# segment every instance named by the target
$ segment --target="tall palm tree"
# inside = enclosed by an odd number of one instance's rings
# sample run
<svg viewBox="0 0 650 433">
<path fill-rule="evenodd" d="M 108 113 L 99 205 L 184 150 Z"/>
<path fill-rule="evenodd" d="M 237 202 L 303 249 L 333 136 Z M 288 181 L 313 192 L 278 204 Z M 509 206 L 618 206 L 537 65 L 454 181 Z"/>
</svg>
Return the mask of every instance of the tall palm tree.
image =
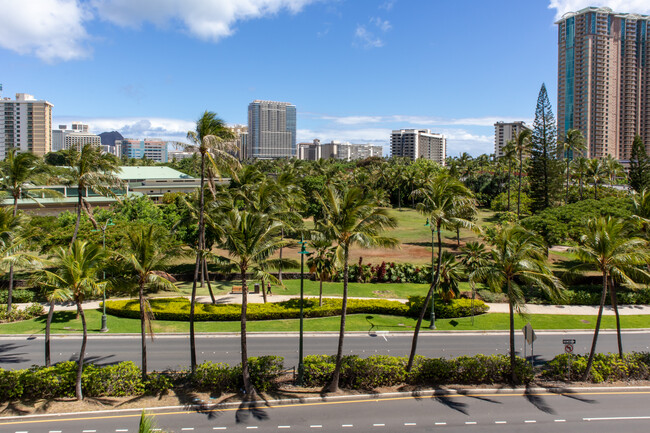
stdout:
<svg viewBox="0 0 650 433">
<path fill-rule="evenodd" d="M 66 287 L 54 286 L 50 287 L 46 280 L 41 286 L 45 291 L 45 297 L 49 303 L 48 316 L 47 314 L 45 333 L 45 367 L 51 367 L 51 325 L 56 302 L 62 302 L 72 299 L 72 292 Z"/>
<path fill-rule="evenodd" d="M 301 188 L 297 184 L 297 172 L 291 167 L 286 168 L 288 169 L 283 170 L 277 178 L 276 182 L 277 190 L 281 198 L 279 201 L 280 205 L 280 209 L 277 213 L 278 218 L 283 221 L 289 230 L 294 230 L 298 228 L 302 225 L 302 219 L 295 209 L 301 208 L 304 201 L 304 195 Z M 283 252 L 282 246 L 279 251 L 280 265 L 278 269 L 278 280 L 282 284 L 282 272 L 283 268 L 282 264 Z M 285 233 L 285 227 L 281 227 L 281 239 L 284 239 Z"/>
<path fill-rule="evenodd" d="M 286 242 L 279 239 L 281 223 L 273 220 L 265 214 L 244 210 L 232 209 L 226 213 L 224 218 L 220 221 L 219 226 L 222 246 L 234 260 L 239 269 L 242 289 L 241 322 L 241 351 L 242 377 L 247 398 L 254 398 L 254 390 L 251 383 L 248 365 L 247 338 L 247 310 L 248 296 L 247 273 L 252 266 L 268 258 Z"/>
<path fill-rule="evenodd" d="M 170 259 L 178 255 L 177 250 L 166 241 L 169 234 L 153 225 L 131 230 L 127 233 L 125 245 L 117 254 L 117 258 L 123 266 L 123 273 L 114 281 L 122 288 L 135 288 L 138 294 L 140 313 L 141 349 L 141 364 L 143 380 L 146 380 L 148 371 L 147 367 L 146 334 L 147 324 L 151 332 L 151 326 L 152 312 L 145 291 L 151 289 L 163 289 L 171 291 L 177 290 L 172 281 L 172 277 L 164 271 Z"/>
<path fill-rule="evenodd" d="M 196 287 L 200 272 L 203 267 L 205 258 L 204 250 L 205 246 L 205 208 L 204 191 L 206 176 L 206 158 L 211 168 L 211 173 L 217 175 L 222 171 L 233 172 L 235 168 L 239 167 L 239 163 L 233 155 L 238 149 L 234 141 L 227 141 L 236 138 L 234 132 L 226 126 L 225 122 L 214 113 L 206 110 L 201 117 L 197 120 L 195 130 L 188 132 L 187 137 L 192 143 L 192 147 L 198 150 L 201 156 L 200 174 L 198 231 L 197 254 L 191 298 L 190 313 L 190 345 L 191 367 L 193 373 L 196 368 L 196 351 L 194 325 L 194 318 L 196 298 Z"/>
<path fill-rule="evenodd" d="M 528 129 L 524 129 L 516 136 L 515 146 L 519 161 L 519 171 L 518 175 L 519 179 L 518 186 L 517 214 L 518 220 L 520 217 L 521 192 L 522 186 L 523 160 L 523 156 L 529 152 L 532 144 L 532 131 Z"/>
<path fill-rule="evenodd" d="M 623 167 L 618 160 L 614 158 L 611 154 L 608 154 L 602 161 L 604 175 L 608 180 L 611 188 L 615 181 L 618 176 L 625 175 L 625 171 Z"/>
<path fill-rule="evenodd" d="M 509 225 L 499 229 L 491 240 L 492 248 L 491 252 L 492 260 L 484 267 L 477 269 L 474 273 L 476 280 L 483 281 L 494 291 L 505 292 L 509 302 L 510 324 L 510 351 L 511 377 L 513 384 L 518 382 L 515 367 L 515 349 L 514 316 L 515 311 L 521 312 L 525 306 L 523 285 L 537 286 L 547 293 L 553 299 L 560 298 L 563 287 L 558 278 L 553 275 L 546 257 L 546 251 L 543 240 L 535 234 L 517 225 Z"/>
<path fill-rule="evenodd" d="M 586 145 L 584 137 L 581 131 L 576 129 L 569 129 L 565 136 L 559 144 L 559 148 L 560 148 L 566 161 L 566 193 L 565 204 L 568 204 L 569 196 L 570 165 L 571 161 L 576 158 L 576 154 L 578 153 L 582 154 L 586 148 Z"/>
<path fill-rule="evenodd" d="M 371 194 L 365 193 L 358 187 L 336 189 L 330 184 L 325 190 L 323 195 L 315 194 L 320 206 L 321 214 L 315 221 L 316 230 L 322 232 L 336 244 L 337 248 L 336 252 L 339 259 L 343 264 L 343 290 L 342 309 L 338 344 L 335 367 L 331 382 L 328 387 L 328 391 L 335 392 L 339 389 L 339 380 L 342 362 L 342 356 L 347 309 L 349 268 L 349 250 L 352 245 L 358 245 L 364 248 L 372 246 L 391 247 L 396 245 L 398 241 L 392 238 L 382 236 L 383 231 L 396 226 L 396 220 L 388 214 L 387 209 L 378 207 L 377 199 Z"/>
<path fill-rule="evenodd" d="M 455 255 L 447 251 L 442 253 L 440 275 L 439 294 L 444 301 L 448 302 L 455 298 L 460 294 L 459 285 L 461 281 L 465 278 L 466 273 L 466 269 L 463 263 L 457 260 Z"/>
<path fill-rule="evenodd" d="M 426 182 L 423 187 L 413 193 L 421 199 L 417 206 L 418 211 L 429 218 L 431 226 L 437 233 L 437 263 L 432 282 L 426 296 L 415 328 L 407 370 L 411 370 L 416 353 L 419 331 L 430 301 L 434 305 L 434 294 L 438 289 L 440 281 L 440 271 L 442 262 L 442 248 L 441 229 L 456 224 L 467 227 L 474 227 L 472 222 L 459 216 L 461 209 L 474 208 L 475 204 L 472 193 L 462 182 L 446 173 L 441 173 Z M 434 272 L 432 262 L 432 273 Z"/>
<path fill-rule="evenodd" d="M 65 157 L 68 165 L 65 176 L 65 184 L 76 187 L 78 196 L 76 209 L 77 213 L 74 232 L 71 241 L 71 246 L 76 241 L 80 224 L 82 211 L 86 213 L 97 230 L 97 225 L 92 213 L 90 205 L 84 196 L 88 189 L 105 196 L 116 196 L 113 189 L 122 187 L 123 183 L 116 174 L 120 171 L 119 161 L 114 155 L 102 152 L 100 147 L 90 144 L 85 144 L 79 152 L 74 148 L 66 151 Z"/>
<path fill-rule="evenodd" d="M 75 389 L 76 399 L 83 400 L 81 384 L 87 339 L 87 326 L 83 307 L 83 303 L 87 296 L 99 295 L 105 287 L 106 282 L 100 280 L 98 274 L 104 264 L 105 252 L 100 246 L 86 242 L 76 241 L 66 249 L 60 247 L 54 251 L 54 264 L 55 272 L 44 270 L 44 278 L 49 291 L 66 289 L 70 291 L 77 308 L 77 312 L 81 319 L 83 332 L 81 348 L 79 354 Z"/>
<path fill-rule="evenodd" d="M 509 140 L 503 149 L 504 154 L 502 159 L 504 159 L 507 166 L 507 211 L 510 212 L 511 208 L 511 180 L 512 166 L 516 161 L 517 154 L 516 141 L 514 140 Z"/>
<path fill-rule="evenodd" d="M 589 166 L 589 160 L 581 155 L 580 157 L 576 158 L 572 161 L 573 171 L 577 176 L 579 180 L 579 186 L 580 200 L 583 200 L 583 190 L 584 178 L 587 174 Z"/>
<path fill-rule="evenodd" d="M 17 261 L 21 261 L 22 255 L 16 253 L 24 239 L 20 234 L 25 223 L 25 219 L 23 215 L 19 214 L 15 214 L 11 207 L 0 207 L 0 263 L 3 272 L 9 267 L 10 279 L 10 283 L 8 288 L 7 307 L 7 313 L 10 313 L 12 308 L 13 282 L 13 274 L 14 266 Z"/>
<path fill-rule="evenodd" d="M 631 236 L 632 228 L 623 221 L 619 219 L 601 217 L 596 219 L 588 219 L 586 226 L 586 233 L 582 235 L 578 246 L 571 249 L 582 265 L 578 265 L 575 269 L 596 269 L 602 276 L 602 289 L 598 315 L 589 356 L 583 379 L 587 379 L 589 375 L 595 353 L 605 300 L 609 288 L 612 305 L 616 315 L 619 355 L 623 357 L 622 343 L 616 297 L 616 290 L 614 285 L 608 284 L 613 280 L 632 286 L 636 286 L 635 280 L 650 281 L 650 274 L 640 266 L 650 264 L 650 254 L 647 249 L 647 242 L 643 239 Z"/>
<path fill-rule="evenodd" d="M 587 175 L 593 183 L 594 187 L 594 199 L 598 199 L 598 185 L 605 176 L 604 167 L 601 160 L 597 159 L 590 159 L 587 171 Z"/>
<path fill-rule="evenodd" d="M 484 244 L 479 242 L 474 241 L 472 242 L 468 242 L 465 246 L 461 248 L 461 261 L 466 267 L 472 294 L 471 312 L 472 322 L 472 326 L 474 323 L 474 303 L 476 295 L 476 285 L 475 272 L 483 267 L 487 266 L 491 257 Z"/>
<path fill-rule="evenodd" d="M 307 264 L 309 268 L 319 279 L 320 284 L 319 289 L 319 306 L 322 306 L 323 292 L 323 283 L 325 279 L 330 279 L 334 272 L 336 267 L 336 259 L 335 248 L 332 247 L 332 240 L 327 238 L 326 234 L 318 231 L 312 231 L 308 242 L 310 247 L 313 252 L 309 254 Z"/>
</svg>

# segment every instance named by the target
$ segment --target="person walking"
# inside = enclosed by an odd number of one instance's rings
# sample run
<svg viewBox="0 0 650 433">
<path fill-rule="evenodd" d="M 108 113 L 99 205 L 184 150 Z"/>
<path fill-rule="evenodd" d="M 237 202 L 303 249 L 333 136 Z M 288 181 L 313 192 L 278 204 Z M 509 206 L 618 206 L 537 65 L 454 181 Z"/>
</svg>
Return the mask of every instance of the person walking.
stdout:
<svg viewBox="0 0 650 433">
<path fill-rule="evenodd" d="M 267 295 L 271 295 L 272 297 L 271 285 L 270 281 L 267 286 Z"/>
</svg>

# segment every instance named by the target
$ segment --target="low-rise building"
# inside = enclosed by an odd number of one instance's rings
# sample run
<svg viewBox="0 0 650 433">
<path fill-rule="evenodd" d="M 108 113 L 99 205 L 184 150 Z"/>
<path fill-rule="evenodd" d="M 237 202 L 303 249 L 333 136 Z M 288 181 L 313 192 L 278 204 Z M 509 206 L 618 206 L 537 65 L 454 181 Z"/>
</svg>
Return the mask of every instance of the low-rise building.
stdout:
<svg viewBox="0 0 650 433">
<path fill-rule="evenodd" d="M 121 147 L 122 156 L 129 158 L 141 159 L 146 158 L 153 161 L 164 163 L 168 162 L 168 147 L 166 142 L 159 139 L 146 138 L 141 140 L 133 139 L 116 140 L 116 145 Z"/>
</svg>

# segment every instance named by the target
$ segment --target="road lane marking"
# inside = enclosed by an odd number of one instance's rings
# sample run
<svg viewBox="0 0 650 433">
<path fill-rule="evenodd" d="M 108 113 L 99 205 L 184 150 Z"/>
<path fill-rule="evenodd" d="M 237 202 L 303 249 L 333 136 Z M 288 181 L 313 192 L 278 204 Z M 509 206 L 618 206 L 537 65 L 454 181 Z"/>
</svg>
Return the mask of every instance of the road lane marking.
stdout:
<svg viewBox="0 0 650 433">
<path fill-rule="evenodd" d="M 409 423 L 404 423 L 405 426 L 414 426 L 418 425 L 416 423 L 412 423 L 408 422 Z"/>
<path fill-rule="evenodd" d="M 474 421 L 468 421 L 464 423 L 467 425 L 475 425 L 478 423 Z"/>
<path fill-rule="evenodd" d="M 566 420 L 564 419 L 557 419 L 553 421 L 556 422 L 560 423 L 562 422 L 566 422 Z"/>
<path fill-rule="evenodd" d="M 82 430 L 82 433 L 96 433 L 96 430 Z"/>
<path fill-rule="evenodd" d="M 629 416 L 627 417 L 605 417 L 583 418 L 583 421 L 599 421 L 618 420 L 645 420 L 650 419 L 650 416 Z"/>
<path fill-rule="evenodd" d="M 228 428 L 226 427 L 213 427 L 213 430 L 225 430 Z"/>
<path fill-rule="evenodd" d="M 385 424 L 381 423 L 376 423 L 378 424 L 373 424 L 373 427 L 385 427 Z"/>
<path fill-rule="evenodd" d="M 536 420 L 526 420 L 523 422 L 528 423 L 536 423 Z"/>
<path fill-rule="evenodd" d="M 447 423 L 445 422 L 435 422 L 435 425 L 447 425 Z"/>
<path fill-rule="evenodd" d="M 343 423 L 342 428 L 350 428 L 354 426 L 351 424 L 344 424 Z"/>
<path fill-rule="evenodd" d="M 62 431 L 60 430 L 56 430 L 52 431 L 49 431 L 49 433 L 62 433 Z"/>
<path fill-rule="evenodd" d="M 507 421 L 495 421 L 495 424 L 507 424 Z"/>
<path fill-rule="evenodd" d="M 192 431 L 195 429 L 192 427 L 188 427 L 184 428 L 181 428 L 181 431 Z"/>
<path fill-rule="evenodd" d="M 128 429 L 116 429 L 115 432 L 128 432 Z"/>
<path fill-rule="evenodd" d="M 284 425 L 286 426 L 278 426 L 278 429 L 289 429 L 292 427 L 290 426 Z"/>
<path fill-rule="evenodd" d="M 310 425 L 310 428 L 322 428 L 322 425 Z"/>
<path fill-rule="evenodd" d="M 250 429 L 258 429 L 258 426 L 248 426 L 245 428 Z"/>
</svg>

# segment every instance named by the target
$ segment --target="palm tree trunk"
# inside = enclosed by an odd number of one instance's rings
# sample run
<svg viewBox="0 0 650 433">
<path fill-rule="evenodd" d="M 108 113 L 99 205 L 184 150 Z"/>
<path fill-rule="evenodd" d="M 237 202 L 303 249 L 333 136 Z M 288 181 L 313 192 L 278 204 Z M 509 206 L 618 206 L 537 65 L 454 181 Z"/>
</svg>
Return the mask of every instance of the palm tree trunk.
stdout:
<svg viewBox="0 0 650 433">
<path fill-rule="evenodd" d="M 595 353 L 598 336 L 601 323 L 603 310 L 607 292 L 607 273 L 603 270 L 603 291 L 602 289 L 600 304 L 594 334 L 590 351 L 587 363 L 584 374 L 583 373 L 582 381 L 586 381 L 588 379 L 590 371 L 592 366 Z"/>
<path fill-rule="evenodd" d="M 517 377 L 515 367 L 516 363 L 515 354 L 515 344 L 514 321 L 514 311 L 512 302 L 509 302 L 509 336 L 510 356 L 511 376 L 511 380 L 513 385 L 517 383 Z M 507 285 L 508 296 L 510 297 L 510 280 L 508 280 Z"/>
<path fill-rule="evenodd" d="M 518 220 L 520 217 L 520 213 L 521 193 L 522 177 L 523 163 L 523 158 L 522 153 L 520 150 L 519 159 L 520 162 L 519 167 L 519 171 L 518 175 L 519 179 L 518 186 L 518 191 L 517 210 L 517 216 Z"/>
<path fill-rule="evenodd" d="M 342 364 L 342 356 L 345 332 L 346 315 L 347 311 L 348 291 L 349 265 L 349 249 L 348 245 L 344 245 L 344 270 L 343 293 L 340 327 L 339 338 L 336 359 L 335 368 L 332 376 L 332 380 L 327 390 L 330 392 L 337 392 L 339 389 L 339 381 Z"/>
<path fill-rule="evenodd" d="M 459 248 L 460 244 L 460 239 L 459 230 L 459 226 L 457 226 L 456 229 L 457 245 Z"/>
<path fill-rule="evenodd" d="M 566 189 L 566 195 L 565 204 L 567 204 L 568 206 L 569 194 L 569 183 L 570 169 L 568 157 L 567 158 L 567 170 Z"/>
<path fill-rule="evenodd" d="M 12 301 L 14 282 L 14 265 L 12 264 L 10 265 L 9 276 L 8 297 L 7 298 L 7 315 L 11 312 L 12 305 Z M 17 216 L 18 202 L 17 204 L 18 196 L 14 194 L 13 218 Z M 18 189 L 18 195 L 20 194 L 20 189 Z"/>
<path fill-rule="evenodd" d="M 598 200 L 597 199 L 598 183 L 596 180 L 594 183 L 594 199 Z"/>
<path fill-rule="evenodd" d="M 50 368 L 51 362 L 50 334 L 52 320 L 54 311 L 55 303 L 54 299 L 51 299 L 49 309 L 47 317 L 45 333 L 45 366 Z"/>
<path fill-rule="evenodd" d="M 476 293 L 476 289 L 475 284 L 472 280 L 471 285 L 472 296 L 471 303 L 471 321 L 472 327 L 474 324 L 474 312 L 475 312 L 474 308 Z"/>
<path fill-rule="evenodd" d="M 283 251 L 283 247 L 280 247 L 279 252 L 279 258 L 280 260 L 278 266 L 278 279 L 281 285 L 282 283 L 282 267 Z M 282 226 L 281 231 L 281 236 L 280 240 L 283 241 L 284 237 L 284 229 Z M 266 297 L 265 299 L 264 297 L 265 301 L 266 303 Z M 261 287 L 264 289 L 264 286 Z"/>
<path fill-rule="evenodd" d="M 146 325 L 144 291 L 144 284 L 140 283 L 139 288 L 139 297 L 141 338 L 141 360 L 142 377 L 143 383 L 147 378 L 147 365 L 146 342 Z"/>
<path fill-rule="evenodd" d="M 203 266 L 206 278 L 207 285 L 209 292 L 211 298 L 212 304 L 216 304 L 216 300 L 214 294 L 212 290 L 209 271 L 207 263 L 207 261 L 204 257 L 203 262 Z"/>
<path fill-rule="evenodd" d="M 580 186 L 580 199 L 582 202 L 583 198 L 583 178 L 581 173 L 579 181 L 580 183 L 579 188 Z"/>
<path fill-rule="evenodd" d="M 83 400 L 82 385 L 82 378 L 84 362 L 86 346 L 87 342 L 87 328 L 84 311 L 82 306 L 80 302 L 77 302 L 77 311 L 81 318 L 83 332 L 81 349 L 79 354 L 75 390 L 76 397 L 79 401 Z"/>
<path fill-rule="evenodd" d="M 508 166 L 508 174 L 507 181 L 508 185 L 507 189 L 508 197 L 507 207 L 507 211 L 510 212 L 511 208 L 511 164 L 509 161 Z"/>
<path fill-rule="evenodd" d="M 320 279 L 319 298 L 319 306 L 322 306 L 323 294 L 323 276 L 321 272 Z"/>
<path fill-rule="evenodd" d="M 244 386 L 244 390 L 246 394 L 246 400 L 253 399 L 254 397 L 254 390 L 251 383 L 248 364 L 247 347 L 246 315 L 247 311 L 247 295 L 248 293 L 246 277 L 246 267 L 241 267 L 242 291 L 241 319 L 241 351 L 242 377 Z"/>
<path fill-rule="evenodd" d="M 610 279 L 610 299 L 612 307 L 615 313 L 617 330 L 617 339 L 619 355 L 622 360 L 623 358 L 623 354 L 622 341 L 620 321 L 617 299 L 616 288 L 613 282 Z"/>
<path fill-rule="evenodd" d="M 442 247 L 440 229 L 440 223 L 437 224 L 438 234 L 438 257 L 434 279 L 433 283 L 431 284 L 424 301 L 423 306 L 417 321 L 413 336 L 411 349 L 407 366 L 407 372 L 411 371 L 413 365 L 416 352 L 419 333 L 423 319 L 428 309 L 429 301 L 430 301 L 434 304 L 435 301 L 433 297 L 435 289 L 438 287 L 440 279 L 440 273 L 442 258 Z"/>
<path fill-rule="evenodd" d="M 262 276 L 261 281 L 261 288 L 263 299 L 263 303 L 267 304 L 267 295 L 265 285 L 265 280 Z"/>
<path fill-rule="evenodd" d="M 81 186 L 78 186 L 78 195 L 77 212 L 77 216 L 74 230 L 70 245 L 74 244 L 75 241 L 77 237 L 80 225 L 81 214 L 82 204 L 82 199 Z"/>
</svg>

